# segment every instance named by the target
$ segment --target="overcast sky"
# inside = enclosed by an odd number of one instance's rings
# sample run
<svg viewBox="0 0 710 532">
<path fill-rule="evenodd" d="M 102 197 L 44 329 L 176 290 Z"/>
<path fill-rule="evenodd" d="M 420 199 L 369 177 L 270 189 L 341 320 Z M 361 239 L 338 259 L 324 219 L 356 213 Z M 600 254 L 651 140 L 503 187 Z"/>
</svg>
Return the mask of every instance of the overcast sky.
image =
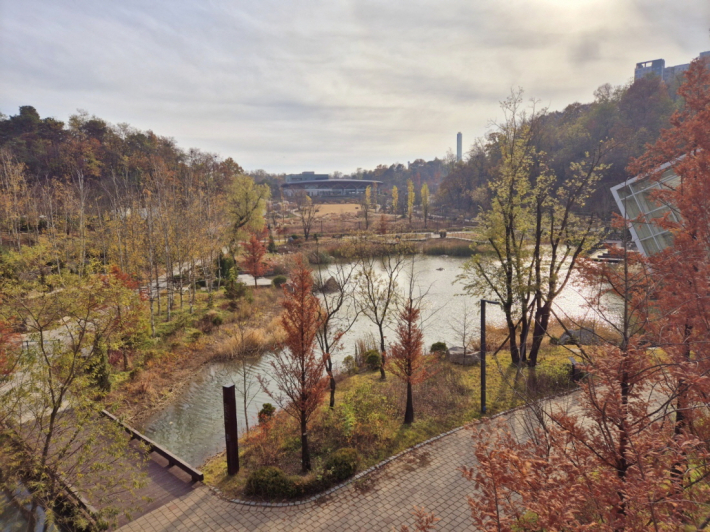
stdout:
<svg viewBox="0 0 710 532">
<path fill-rule="evenodd" d="M 595 88 L 606 82 L 616 85 L 630 82 L 636 62 L 664 57 L 668 66 L 687 62 L 710 47 L 710 0 L 296 0 L 194 0 L 0 0 L 0 112 L 13 116 L 22 104 L 36 107 L 40 115 L 65 120 L 79 108 L 113 123 L 125 122 L 175 139 L 182 148 L 196 147 L 236 159 L 245 168 L 281 172 L 353 170 L 423 158 L 443 157 L 461 130 L 465 148 L 487 131 L 490 121 L 499 117 L 498 102 L 518 85 L 555 111 L 574 101 L 591 102 Z"/>
</svg>

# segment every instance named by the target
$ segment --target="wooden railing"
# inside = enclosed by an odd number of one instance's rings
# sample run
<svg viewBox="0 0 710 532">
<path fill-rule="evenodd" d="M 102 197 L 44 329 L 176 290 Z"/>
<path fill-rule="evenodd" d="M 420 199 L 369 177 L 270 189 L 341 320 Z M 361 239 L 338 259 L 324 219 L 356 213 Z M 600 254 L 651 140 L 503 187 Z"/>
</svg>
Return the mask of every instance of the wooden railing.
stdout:
<svg viewBox="0 0 710 532">
<path fill-rule="evenodd" d="M 137 439 L 149 447 L 150 452 L 154 452 L 168 460 L 170 466 L 176 466 L 189 474 L 193 481 L 204 481 L 204 474 L 200 471 L 196 469 L 180 458 L 174 455 L 169 451 L 160 445 L 121 421 L 115 416 L 105 410 L 101 410 L 102 415 L 112 420 L 121 426 L 125 431 L 131 435 L 131 439 Z"/>
</svg>

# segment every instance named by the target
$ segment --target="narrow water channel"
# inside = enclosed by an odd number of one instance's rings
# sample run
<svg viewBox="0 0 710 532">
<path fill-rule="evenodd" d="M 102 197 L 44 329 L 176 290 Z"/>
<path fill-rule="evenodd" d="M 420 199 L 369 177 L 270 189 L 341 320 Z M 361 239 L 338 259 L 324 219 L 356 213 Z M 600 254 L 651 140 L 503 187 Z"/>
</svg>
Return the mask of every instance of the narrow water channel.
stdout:
<svg viewBox="0 0 710 532">
<path fill-rule="evenodd" d="M 189 386 L 170 406 L 147 421 L 144 430 L 147 436 L 166 447 L 192 465 L 199 466 L 209 457 L 223 450 L 225 446 L 222 404 L 222 385 L 236 384 L 239 391 L 239 366 L 235 361 L 210 364 L 200 371 Z M 449 346 L 462 344 L 455 330 L 454 320 L 462 315 L 465 304 L 477 327 L 479 317 L 477 301 L 473 298 L 460 296 L 462 287 L 454 282 L 465 259 L 446 257 L 415 256 L 414 269 L 417 285 L 426 295 L 422 313 L 425 347 L 437 341 L 446 342 Z M 343 337 L 341 350 L 332 355 L 336 362 L 341 362 L 344 357 L 353 354 L 355 340 L 369 334 L 376 335 L 376 329 L 364 316 L 360 316 L 350 331 Z M 559 309 L 572 316 L 579 317 L 588 313 L 582 288 L 571 283 L 556 301 Z M 260 389 L 248 410 L 251 423 L 256 423 L 256 416 L 264 402 L 274 402 Z M 266 355 L 252 363 L 250 370 L 267 378 L 271 370 L 269 359 L 272 355 Z M 503 324 L 503 315 L 494 307 L 487 312 L 488 323 Z M 242 406 L 238 403 L 238 421 L 240 432 L 245 429 Z M 394 332 L 390 329 L 386 339 L 387 343 L 394 341 Z M 403 285 L 410 269 L 408 264 L 402 278 Z M 323 273 L 324 280 L 329 277 L 328 272 Z"/>
</svg>

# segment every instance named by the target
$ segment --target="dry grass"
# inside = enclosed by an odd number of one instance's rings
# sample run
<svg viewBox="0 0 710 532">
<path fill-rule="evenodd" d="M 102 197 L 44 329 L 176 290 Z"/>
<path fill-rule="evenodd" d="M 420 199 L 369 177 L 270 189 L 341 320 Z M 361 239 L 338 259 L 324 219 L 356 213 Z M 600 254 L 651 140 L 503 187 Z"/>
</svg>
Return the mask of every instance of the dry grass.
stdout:
<svg viewBox="0 0 710 532">
<path fill-rule="evenodd" d="M 316 217 L 319 218 L 329 215 L 337 215 L 348 214 L 357 215 L 360 211 L 360 204 L 320 204 L 317 208 L 317 212 Z"/>
<path fill-rule="evenodd" d="M 231 359 L 243 356 L 253 356 L 270 351 L 283 340 L 283 331 L 278 316 L 273 316 L 264 326 L 248 327 L 242 324 L 228 326 L 221 333 L 219 339 L 215 340 L 212 348 L 215 359 Z"/>
<path fill-rule="evenodd" d="M 261 288 L 254 291 L 252 301 L 243 300 L 235 312 L 228 311 L 228 303 L 221 292 L 214 293 L 214 309 L 208 308 L 207 293 L 199 293 L 195 311 L 191 316 L 186 309 L 175 314 L 171 322 L 166 323 L 158 322 L 164 334 L 153 341 L 153 345 L 134 356 L 134 366 L 130 373 L 120 372 L 114 375 L 115 389 L 107 398 L 107 403 L 133 423 L 139 423 L 163 407 L 186 386 L 194 376 L 197 368 L 213 359 L 215 355 L 215 346 L 219 347 L 231 337 L 238 321 L 250 332 L 247 341 L 253 345 L 265 349 L 279 340 L 278 315 L 281 309 L 280 302 L 282 291 L 270 288 Z M 223 325 L 206 328 L 200 326 L 208 315 L 218 313 L 224 318 Z M 217 354 L 222 357 L 229 352 L 226 344 Z"/>
</svg>

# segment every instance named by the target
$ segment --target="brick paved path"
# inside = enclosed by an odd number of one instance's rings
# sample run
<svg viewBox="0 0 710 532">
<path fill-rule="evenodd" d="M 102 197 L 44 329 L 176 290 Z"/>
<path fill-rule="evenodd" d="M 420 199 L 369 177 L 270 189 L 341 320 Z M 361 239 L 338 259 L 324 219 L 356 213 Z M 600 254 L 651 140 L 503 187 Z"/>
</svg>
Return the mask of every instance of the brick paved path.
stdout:
<svg viewBox="0 0 710 532">
<path fill-rule="evenodd" d="M 434 513 L 441 519 L 436 526 L 441 531 L 474 530 L 465 497 L 474 494 L 473 484 L 463 479 L 457 467 L 475 463 L 471 443 L 471 429 L 465 429 L 439 439 L 393 461 L 380 470 L 367 477 L 317 501 L 290 507 L 258 507 L 228 502 L 213 494 L 207 487 L 200 485 L 186 495 L 167 503 L 121 528 L 119 532 L 240 531 L 338 532 L 387 531 L 414 522 L 411 513 L 414 506 L 421 506 Z M 523 410 L 504 415 L 510 427 L 520 435 L 527 417 Z M 549 402 L 555 407 L 568 408 L 574 401 L 570 395 Z"/>
</svg>

